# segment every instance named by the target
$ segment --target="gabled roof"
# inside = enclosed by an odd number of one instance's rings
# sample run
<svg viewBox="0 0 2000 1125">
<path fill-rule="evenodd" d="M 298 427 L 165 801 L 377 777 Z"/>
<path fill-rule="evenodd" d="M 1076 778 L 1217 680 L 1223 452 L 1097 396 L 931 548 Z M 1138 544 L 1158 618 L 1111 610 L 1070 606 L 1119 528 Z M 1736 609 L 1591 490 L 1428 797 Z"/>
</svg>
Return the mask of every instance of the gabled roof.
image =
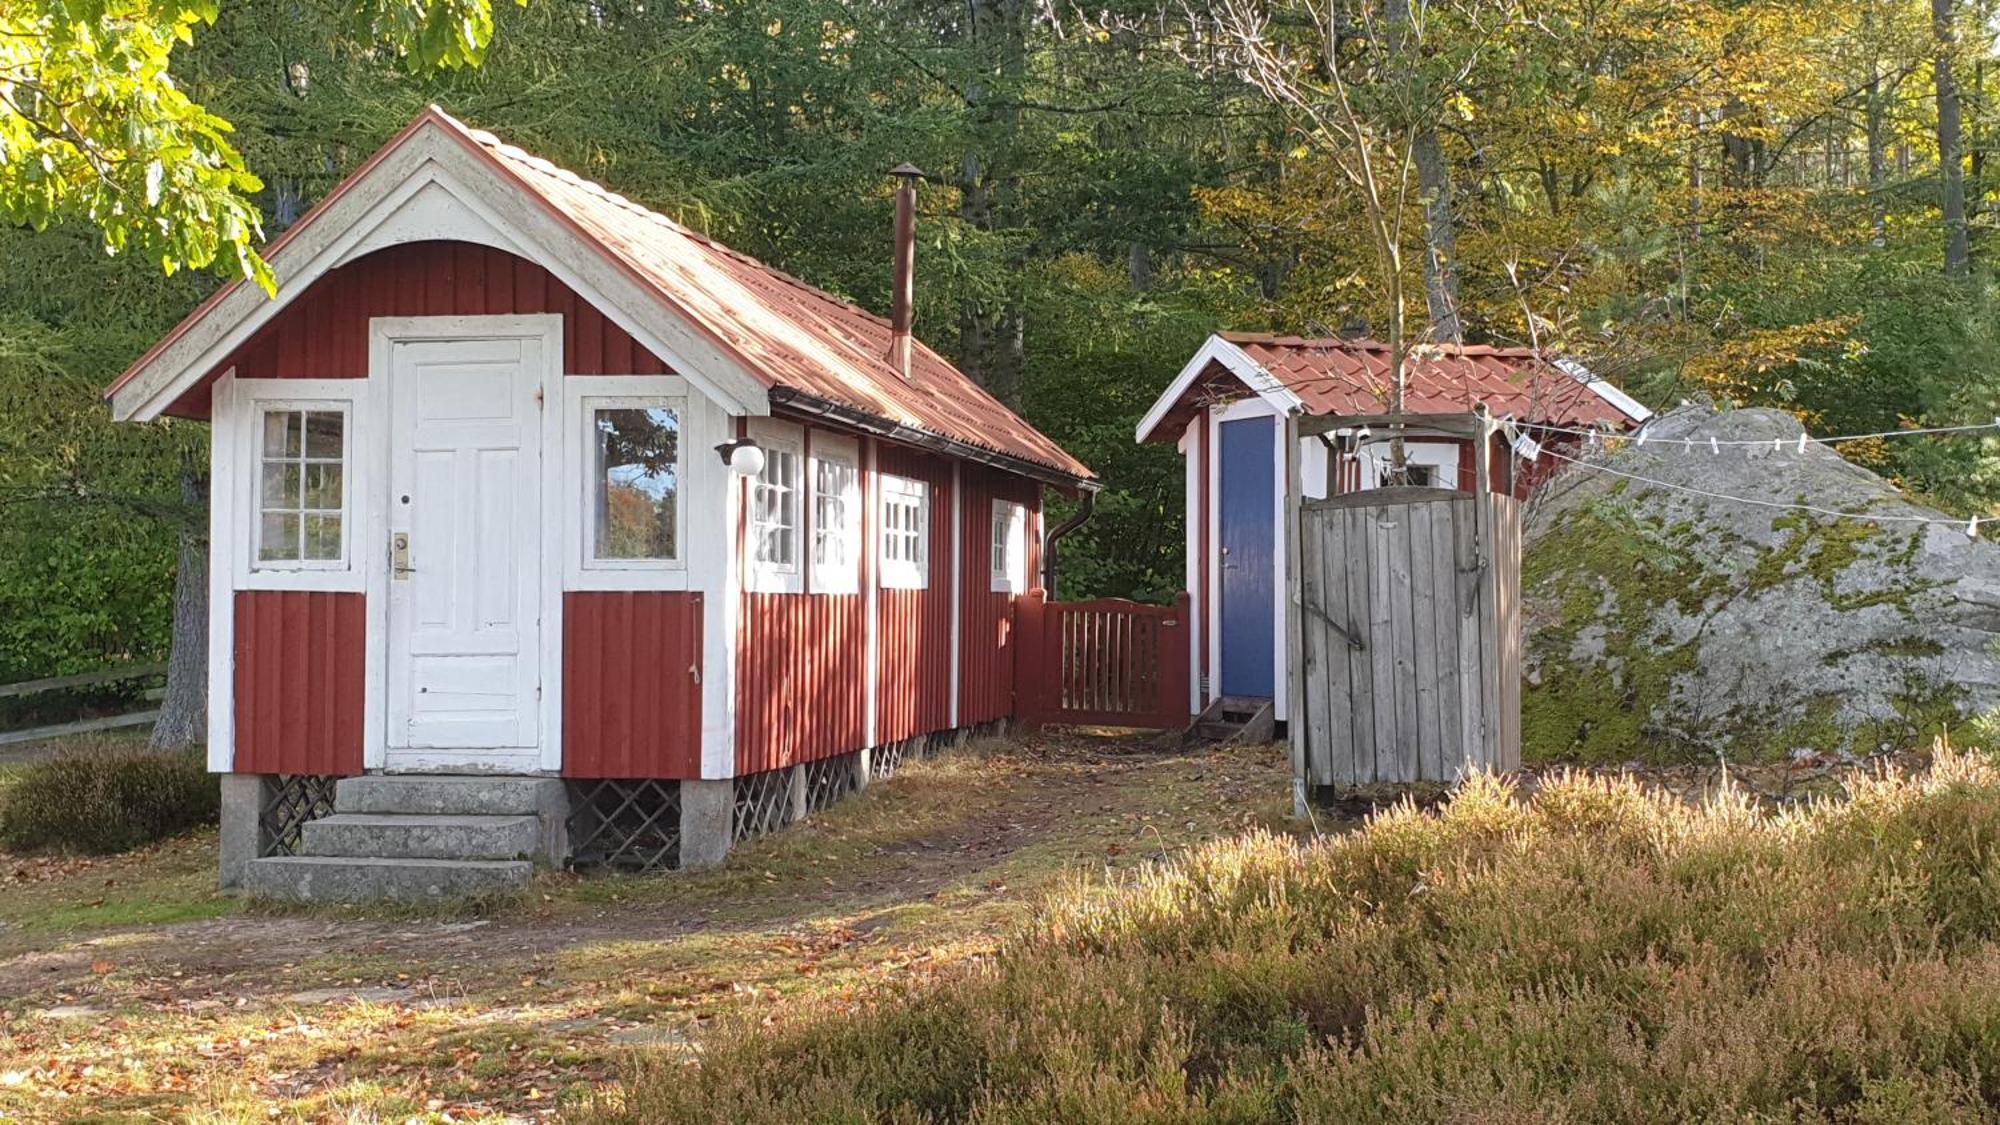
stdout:
<svg viewBox="0 0 2000 1125">
<path fill-rule="evenodd" d="M 715 354 L 723 374 L 746 375 L 767 393 L 760 410 L 775 402 L 915 439 L 928 437 L 1046 470 L 1077 484 L 1093 480 L 1090 470 L 918 340 L 906 380 L 888 360 L 891 332 L 887 320 L 722 245 L 675 222 L 430 107 L 272 245 L 268 255 L 276 269 L 292 243 L 309 241 L 308 229 L 339 210 L 341 221 L 357 221 L 359 206 L 340 202 L 365 180 L 396 164 L 393 175 L 412 175 L 411 165 L 392 160 L 398 149 L 429 144 L 431 153 L 457 147 L 500 176 L 501 197 L 482 201 L 501 217 L 516 213 L 522 202 L 540 211 L 654 300 L 640 320 L 672 320 L 661 336 L 698 334 L 699 353 Z M 181 345 L 206 318 L 269 315 L 276 307 L 257 309 L 240 296 L 245 283 L 233 282 L 201 306 L 106 391 L 119 417 L 151 417 L 165 408 L 160 399 L 220 373 L 195 366 L 231 328 L 201 333 L 207 346 Z M 121 402 L 120 393 L 154 367 L 172 366 L 171 378 L 155 377 L 144 404 Z M 278 270 L 285 287 L 275 307 L 311 280 L 294 260 Z"/>
<path fill-rule="evenodd" d="M 1309 338 L 1253 333 L 1223 333 L 1212 336 L 1138 425 L 1137 440 L 1172 440 L 1178 427 L 1166 425 L 1170 419 L 1186 419 L 1205 394 L 1240 398 L 1244 387 L 1282 411 L 1321 416 L 1361 416 L 1385 414 L 1390 395 L 1391 364 L 1388 345 L 1372 339 Z M 1405 409 L 1410 414 L 1464 414 L 1482 402 L 1497 416 L 1546 425 L 1627 427 L 1650 418 L 1651 411 L 1572 360 L 1547 360 L 1531 349 L 1468 345 L 1427 345 L 1413 352 Z"/>
</svg>

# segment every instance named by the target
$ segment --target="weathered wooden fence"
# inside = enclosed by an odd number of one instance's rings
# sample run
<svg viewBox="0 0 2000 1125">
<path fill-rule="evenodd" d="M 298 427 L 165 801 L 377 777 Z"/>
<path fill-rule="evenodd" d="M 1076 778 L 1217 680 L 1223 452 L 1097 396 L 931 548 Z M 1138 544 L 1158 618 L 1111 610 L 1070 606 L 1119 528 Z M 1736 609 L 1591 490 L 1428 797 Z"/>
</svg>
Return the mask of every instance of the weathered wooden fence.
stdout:
<svg viewBox="0 0 2000 1125">
<path fill-rule="evenodd" d="M 129 666 L 94 672 L 0 684 L 0 700 L 26 698 L 52 692 L 102 686 L 132 680 L 165 675 L 168 665 L 162 663 Z M 147 725 L 157 718 L 160 711 L 155 707 L 151 709 L 38 726 L 30 729 L 0 730 L 0 747 L 35 742 L 68 735 Z M 164 691 L 158 689 L 144 693 L 147 701 L 157 701 Z"/>
<path fill-rule="evenodd" d="M 1519 621 L 1520 508 L 1512 497 L 1419 488 L 1390 488 L 1302 502 L 1298 508 L 1299 640 L 1303 653 L 1301 688 L 1304 782 L 1315 787 L 1451 779 L 1468 767 L 1504 770 L 1518 768 L 1521 647 Z"/>
<path fill-rule="evenodd" d="M 1052 603 L 1037 589 L 1016 602 L 1016 723 L 1027 728 L 1054 723 L 1180 730 L 1190 722 L 1190 626 L 1187 594 L 1180 595 L 1174 607 L 1151 606 L 1120 599 Z"/>
</svg>

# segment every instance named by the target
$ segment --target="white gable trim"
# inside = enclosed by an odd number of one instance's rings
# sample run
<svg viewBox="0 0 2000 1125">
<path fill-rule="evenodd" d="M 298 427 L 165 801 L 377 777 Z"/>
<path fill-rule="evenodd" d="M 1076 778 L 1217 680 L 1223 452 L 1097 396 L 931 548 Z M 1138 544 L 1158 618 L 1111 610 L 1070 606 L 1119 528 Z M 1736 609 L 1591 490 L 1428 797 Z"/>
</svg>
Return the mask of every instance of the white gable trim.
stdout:
<svg viewBox="0 0 2000 1125">
<path fill-rule="evenodd" d="M 1654 417 L 1654 412 L 1574 359 L 1563 358 L 1555 361 L 1553 366 L 1585 386 L 1614 408 L 1636 423 L 1643 423 Z"/>
<path fill-rule="evenodd" d="M 149 358 L 110 397 L 115 420 L 150 421 L 287 306 L 316 278 L 360 253 L 422 236 L 420 224 L 397 218 L 411 201 L 434 216 L 442 202 L 432 184 L 471 214 L 426 237 L 460 237 L 509 250 L 545 267 L 732 414 L 768 414 L 767 385 L 690 321 L 672 310 L 657 289 L 628 273 L 610 253 L 556 217 L 543 202 L 440 122 L 426 121 L 300 225 L 269 258 L 282 286 L 273 300 L 252 285 L 238 282 Z"/>
<path fill-rule="evenodd" d="M 1136 427 L 1136 440 L 1143 443 L 1149 440 L 1171 410 L 1212 363 L 1219 363 L 1280 415 L 1302 410 L 1303 402 L 1287 387 L 1239 346 L 1218 335 L 1211 335 L 1203 346 L 1181 371 Z"/>
</svg>

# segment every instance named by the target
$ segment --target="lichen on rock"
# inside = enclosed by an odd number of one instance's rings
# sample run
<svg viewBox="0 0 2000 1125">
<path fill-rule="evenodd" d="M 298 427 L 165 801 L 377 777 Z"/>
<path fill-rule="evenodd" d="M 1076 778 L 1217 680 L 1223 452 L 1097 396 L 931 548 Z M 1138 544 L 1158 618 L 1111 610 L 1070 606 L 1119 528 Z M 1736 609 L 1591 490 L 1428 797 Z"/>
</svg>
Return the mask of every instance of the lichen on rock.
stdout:
<svg viewBox="0 0 2000 1125">
<path fill-rule="evenodd" d="M 1780 756 L 1798 749 L 1868 751 L 1913 740 L 2000 708 L 2000 544 L 1967 537 L 1957 526 L 1849 518 L 1800 510 L 1801 503 L 1839 514 L 1948 518 L 1817 443 L 1798 449 L 1799 422 L 1781 411 L 1685 408 L 1651 422 L 1644 446 L 1631 441 L 1559 476 L 1531 504 L 1522 577 L 1527 654 L 1523 700 L 1524 755 L 1530 760 L 1622 761 L 1722 754 L 1739 759 Z M 1756 442 L 1711 452 L 1710 438 Z M 1700 490 L 1763 503 L 1699 496 Z"/>
</svg>

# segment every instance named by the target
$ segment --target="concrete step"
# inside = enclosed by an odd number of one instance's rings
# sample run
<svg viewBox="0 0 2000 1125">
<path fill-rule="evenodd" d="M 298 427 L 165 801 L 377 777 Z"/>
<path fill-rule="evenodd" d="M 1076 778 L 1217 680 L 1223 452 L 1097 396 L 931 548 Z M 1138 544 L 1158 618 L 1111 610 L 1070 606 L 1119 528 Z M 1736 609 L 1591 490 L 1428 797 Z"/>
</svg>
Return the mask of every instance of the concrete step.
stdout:
<svg viewBox="0 0 2000 1125">
<path fill-rule="evenodd" d="M 304 824 L 301 850 L 306 856 L 399 859 L 511 860 L 536 856 L 542 846 L 542 823 L 535 815 L 440 815 L 338 813 Z"/>
<path fill-rule="evenodd" d="M 369 775 L 340 780 L 336 785 L 335 809 L 337 813 L 443 816 L 511 816 L 557 812 L 566 807 L 563 782 L 559 778 L 398 775 Z"/>
<path fill-rule="evenodd" d="M 534 867 L 524 860 L 463 860 L 281 856 L 255 859 L 245 869 L 244 888 L 253 897 L 297 903 L 436 902 L 514 892 L 526 887 Z"/>
</svg>

